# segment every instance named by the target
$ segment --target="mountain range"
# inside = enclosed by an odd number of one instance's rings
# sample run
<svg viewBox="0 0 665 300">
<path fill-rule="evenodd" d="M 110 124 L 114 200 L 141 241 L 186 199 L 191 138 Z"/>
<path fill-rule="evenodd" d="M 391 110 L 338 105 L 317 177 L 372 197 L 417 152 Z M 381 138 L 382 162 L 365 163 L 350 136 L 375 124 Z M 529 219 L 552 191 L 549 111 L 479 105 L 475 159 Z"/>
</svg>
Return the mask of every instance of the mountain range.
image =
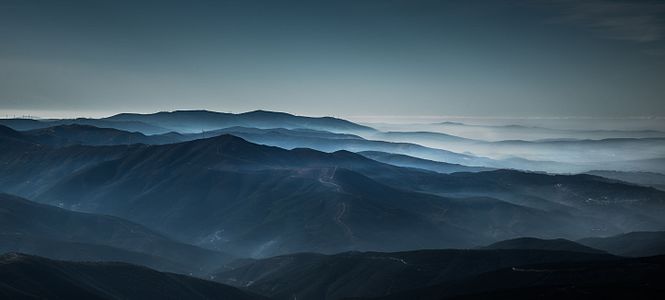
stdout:
<svg viewBox="0 0 665 300">
<path fill-rule="evenodd" d="M 630 231 L 661 230 L 665 227 L 659 216 L 663 209 L 664 192 L 588 175 L 551 175 L 513 171 L 496 171 L 446 174 L 385 164 L 345 151 L 326 153 L 300 148 L 290 150 L 253 144 L 229 135 L 165 145 L 71 146 L 53 147 L 31 142 L 31 136 L 5 130 L 6 148 L 0 155 L 0 161 L 6 166 L 0 172 L 0 188 L 4 191 L 72 210 L 113 215 L 168 233 L 179 240 L 210 248 L 260 257 L 303 251 L 314 251 L 326 253 L 354 250 L 398 251 L 424 248 L 469 247 L 503 239 L 525 236 L 581 238 L 602 233 L 607 235 Z M 505 219 L 516 220 L 506 224 Z"/>
<path fill-rule="evenodd" d="M 574 131 L 576 138 L 569 138 L 511 139 L 495 140 L 473 139 L 442 132 L 435 128 L 430 131 L 406 131 L 394 130 L 383 132 L 367 126 L 336 118 L 298 116 L 286 113 L 261 110 L 236 114 L 197 110 L 181 111 L 147 114 L 125 113 L 99 119 L 47 119 L 41 120 L 19 119 L 1 119 L 0 124 L 22 131 L 69 125 L 84 125 L 142 133 L 151 137 L 131 136 L 117 138 L 117 142 L 107 139 L 91 139 L 89 143 L 139 143 L 160 144 L 209 137 L 223 133 L 232 134 L 253 142 L 287 148 L 305 147 L 325 151 L 345 150 L 354 152 L 365 151 L 378 151 L 411 156 L 434 161 L 490 168 L 507 168 L 564 173 L 576 173 L 594 170 L 645 171 L 661 173 L 665 172 L 665 163 L 660 162 L 665 144 L 665 137 L 658 131 L 602 130 Z M 522 131 L 543 129 L 538 127 L 517 125 L 505 126 L 473 126 L 461 124 L 454 124 L 443 128 L 454 129 L 460 127 L 487 130 L 494 128 L 518 128 Z M 79 138 L 57 139 L 52 142 L 69 143 L 84 142 Z"/>
<path fill-rule="evenodd" d="M 263 111 L 236 114 L 202 111 L 179 111 L 150 114 L 122 114 L 100 119 L 45 120 L 3 119 L 0 124 L 0 253 L 11 253 L 0 257 L 0 298 L 63 298 L 326 299 L 434 299 L 505 297 L 522 298 L 591 297 L 662 294 L 663 255 L 665 196 L 658 173 L 645 173 L 662 165 L 658 156 L 636 161 L 629 155 L 605 162 L 600 170 L 589 169 L 595 165 L 561 160 L 547 153 L 555 148 L 594 156 L 588 149 L 612 148 L 618 154 L 638 146 L 640 153 L 659 152 L 650 143 L 661 143 L 656 137 L 603 140 L 478 141 L 449 134 L 426 132 L 385 132 L 337 118 L 317 118 Z M 519 156 L 496 159 L 471 153 L 470 147 L 452 152 L 452 144 L 529 148 L 550 160 L 529 160 Z M 532 171 L 546 169 L 567 170 L 559 173 Z M 435 140 L 440 146 L 424 145 Z"/>
</svg>

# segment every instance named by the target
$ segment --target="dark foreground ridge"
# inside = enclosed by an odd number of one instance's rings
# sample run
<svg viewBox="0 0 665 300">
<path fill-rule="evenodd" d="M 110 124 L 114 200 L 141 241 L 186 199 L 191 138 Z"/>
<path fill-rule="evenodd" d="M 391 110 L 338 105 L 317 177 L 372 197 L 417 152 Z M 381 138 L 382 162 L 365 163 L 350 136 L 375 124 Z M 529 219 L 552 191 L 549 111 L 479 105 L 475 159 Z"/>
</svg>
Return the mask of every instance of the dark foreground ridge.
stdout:
<svg viewBox="0 0 665 300">
<path fill-rule="evenodd" d="M 652 257 L 606 261 L 557 263 L 520 267 L 513 267 L 485 273 L 460 280 L 448 282 L 430 287 L 397 293 L 389 296 L 375 299 L 388 300 L 416 299 L 423 300 L 466 299 L 662 299 L 665 295 L 665 255 Z"/>
<path fill-rule="evenodd" d="M 122 263 L 99 263 L 59 261 L 18 253 L 8 253 L 0 257 L 0 298 L 5 299 L 221 299 L 256 300 L 265 298 L 226 285 L 176 274 L 159 272 L 143 267 Z"/>
<path fill-rule="evenodd" d="M 233 270 L 221 272 L 214 275 L 213 279 L 222 283 L 246 288 L 252 291 L 279 300 L 306 299 L 334 300 L 349 297 L 377 297 L 462 279 L 488 272 L 517 266 L 561 262 L 598 261 L 612 261 L 620 258 L 608 254 L 559 251 L 533 250 L 468 250 L 446 249 L 444 250 L 425 250 L 387 253 L 383 252 L 349 252 L 332 255 L 307 253 L 287 255 L 258 260 L 248 263 Z"/>
</svg>

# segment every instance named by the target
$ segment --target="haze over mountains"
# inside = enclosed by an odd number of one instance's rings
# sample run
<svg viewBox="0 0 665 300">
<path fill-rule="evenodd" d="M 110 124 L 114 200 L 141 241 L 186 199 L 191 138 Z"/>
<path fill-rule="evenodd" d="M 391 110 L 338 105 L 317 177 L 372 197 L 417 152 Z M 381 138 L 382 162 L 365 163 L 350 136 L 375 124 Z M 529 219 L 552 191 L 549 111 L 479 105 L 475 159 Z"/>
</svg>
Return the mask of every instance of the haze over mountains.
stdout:
<svg viewBox="0 0 665 300">
<path fill-rule="evenodd" d="M 207 298 L 227 292 L 243 297 L 269 297 L 273 299 L 329 299 L 387 297 L 411 300 L 414 294 L 434 299 L 473 294 L 470 285 L 493 281 L 498 275 L 516 279 L 506 295 L 527 295 L 530 287 L 547 289 L 574 283 L 577 273 L 566 271 L 571 264 L 588 275 L 608 271 L 610 280 L 585 281 L 591 290 L 619 280 L 614 274 L 622 270 L 635 277 L 626 281 L 626 291 L 636 288 L 636 277 L 662 274 L 662 258 L 623 258 L 665 254 L 661 240 L 665 225 L 665 176 L 658 172 L 665 170 L 665 141 L 657 132 L 613 131 L 598 139 L 501 141 L 473 139 L 437 132 L 415 131 L 382 131 L 342 119 L 305 117 L 265 111 L 236 114 L 201 111 L 180 111 L 149 114 L 121 114 L 101 119 L 46 120 L 0 119 L 0 193 L 0 233 L 0 250 L 71 261 L 120 261 L 158 270 L 135 269 L 155 282 L 154 288 L 175 281 L 188 292 Z M 0 270 L 6 294 L 48 298 L 63 291 L 49 284 L 30 295 L 30 281 L 17 289 L 10 277 L 21 268 L 31 268 L 33 275 L 49 269 L 34 281 L 57 280 L 48 276 L 66 276 L 67 283 L 81 281 L 80 273 L 92 277 L 97 288 L 79 284 L 82 293 L 113 298 L 129 295 L 117 286 L 126 283 L 115 277 L 96 278 L 102 272 L 125 274 L 134 266 L 52 261 L 14 253 L 1 259 Z M 520 273 L 544 268 L 556 274 L 551 281 L 530 282 Z M 180 273 L 239 287 L 248 293 L 215 283 L 156 271 Z M 631 265 L 635 260 L 654 267 L 647 270 Z M 162 295 L 149 287 L 140 295 Z M 597 131 L 580 129 L 579 136 Z M 480 292 L 495 292 L 496 284 Z M 514 153 L 510 158 L 491 153 Z"/>
<path fill-rule="evenodd" d="M 333 118 L 314 118 L 267 111 L 256 111 L 239 114 L 221 113 L 206 111 L 177 111 L 149 114 L 122 114 L 100 119 L 43 120 L 7 119 L 0 120 L 0 124 L 19 130 L 31 130 L 63 125 L 79 124 L 142 133 L 146 135 L 161 134 L 147 139 L 137 136 L 123 136 L 117 143 L 139 143 L 158 144 L 213 136 L 223 133 L 235 134 L 252 142 L 287 148 L 305 147 L 329 152 L 338 150 L 361 151 L 379 151 L 412 156 L 424 159 L 479 167 L 510 168 L 561 173 L 582 172 L 594 170 L 665 172 L 665 131 L 637 129 L 623 130 L 585 130 L 558 129 L 554 130 L 576 133 L 574 137 L 542 133 L 543 128 L 523 125 L 507 126 L 470 125 L 453 122 L 443 123 L 444 127 L 431 129 L 431 125 L 393 125 L 385 132 L 344 120 Z M 498 133 L 489 139 L 464 137 L 444 132 L 450 127 L 480 127 L 482 132 L 487 128 L 519 128 L 520 134 L 506 134 Z M 103 141 L 88 141 L 97 144 Z"/>
<path fill-rule="evenodd" d="M 77 299 L 343 300 L 544 299 L 665 299 L 665 2 L 661 0 L 528 0 L 524 1 L 362 0 L 309 1 L 293 0 L 198 1 L 90 0 L 46 1 L 0 0 L 0 299 L 66 300 Z"/>
<path fill-rule="evenodd" d="M 197 247 L 175 241 L 143 226 L 115 217 L 75 212 L 33 202 L 5 194 L 0 194 L 0 252 L 20 252 L 67 260 L 90 261 L 120 261 L 138 264 L 143 264 L 156 269 L 174 272 L 204 274 L 230 261 L 232 257 L 226 254 Z"/>
</svg>

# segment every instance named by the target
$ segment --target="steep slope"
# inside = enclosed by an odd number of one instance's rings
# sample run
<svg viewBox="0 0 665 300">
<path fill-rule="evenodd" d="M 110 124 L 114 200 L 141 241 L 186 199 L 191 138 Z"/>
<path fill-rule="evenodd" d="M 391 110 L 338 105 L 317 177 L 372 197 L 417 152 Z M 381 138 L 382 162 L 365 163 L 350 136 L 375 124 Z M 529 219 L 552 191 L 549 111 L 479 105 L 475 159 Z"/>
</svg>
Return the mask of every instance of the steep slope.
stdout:
<svg viewBox="0 0 665 300">
<path fill-rule="evenodd" d="M 372 252 L 352 252 L 333 255 L 307 254 L 296 254 L 263 259 L 247 264 L 236 269 L 214 275 L 214 280 L 228 284 L 245 287 L 255 292 L 277 299 L 340 299 L 348 297 L 375 297 L 449 281 L 503 268 L 524 265 L 554 262 L 596 260 L 612 260 L 616 258 L 611 255 L 554 251 L 528 250 L 421 250 L 419 251 L 390 253 Z"/>
<path fill-rule="evenodd" d="M 526 249 L 561 251 L 577 252 L 592 253 L 605 253 L 604 251 L 596 249 L 565 239 L 552 239 L 548 240 L 544 239 L 532 238 L 525 237 L 497 242 L 483 248 L 486 249 Z"/>
<path fill-rule="evenodd" d="M 265 299 L 235 288 L 208 281 L 170 273 L 163 273 L 146 268 L 122 263 L 90 263 L 58 261 L 17 253 L 11 253 L 0 256 L 0 297 L 8 299 L 236 299 L 240 300 Z"/>
<path fill-rule="evenodd" d="M 665 294 L 665 256 L 655 256 L 642 258 L 605 261 L 550 263 L 539 265 L 513 267 L 485 273 L 470 277 L 451 281 L 429 287 L 396 293 L 388 296 L 372 299 L 395 300 L 409 300 L 413 299 L 426 300 L 457 299 L 661 299 Z"/>
<path fill-rule="evenodd" d="M 632 232 L 609 237 L 586 238 L 578 241 L 580 243 L 587 246 L 603 250 L 616 255 L 638 257 L 642 256 L 665 255 L 665 232 Z"/>
<path fill-rule="evenodd" d="M 228 261 L 230 257 L 224 254 L 177 242 L 137 224 L 114 217 L 74 212 L 33 202 L 5 194 L 0 194 L 0 252 L 21 251 L 54 258 L 84 260 L 115 260 L 141 264 L 164 270 L 202 274 Z"/>
<path fill-rule="evenodd" d="M 260 110 L 238 114 L 216 112 L 201 110 L 163 112 L 148 114 L 137 114 L 125 113 L 112 116 L 104 119 L 111 121 L 130 121 L 146 123 L 185 133 L 207 131 L 236 126 L 262 128 L 304 128 L 337 132 L 373 131 L 373 129 L 341 119 L 326 117 L 304 117 L 281 112 L 264 111 Z"/>
</svg>

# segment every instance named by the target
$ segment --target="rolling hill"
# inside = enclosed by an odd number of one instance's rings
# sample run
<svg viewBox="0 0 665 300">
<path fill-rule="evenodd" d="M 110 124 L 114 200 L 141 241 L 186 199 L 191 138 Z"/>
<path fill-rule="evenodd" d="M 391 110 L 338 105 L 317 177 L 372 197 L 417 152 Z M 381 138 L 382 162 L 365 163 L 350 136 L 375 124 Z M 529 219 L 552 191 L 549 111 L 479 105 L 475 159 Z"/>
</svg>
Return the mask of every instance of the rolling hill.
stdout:
<svg viewBox="0 0 665 300">
<path fill-rule="evenodd" d="M 212 282 L 176 274 L 159 272 L 146 268 L 123 263 L 104 263 L 59 261 L 17 253 L 9 253 L 0 256 L 0 297 L 7 299 L 221 299 L 256 300 L 264 298 L 232 287 Z"/>
<path fill-rule="evenodd" d="M 665 295 L 665 256 L 660 256 L 642 258 L 604 261 L 590 261 L 549 263 L 527 266 L 511 267 L 485 273 L 458 280 L 451 281 L 428 287 L 401 292 L 384 297 L 372 298 L 386 300 L 409 300 L 413 299 L 426 300 L 461 299 L 620 299 L 659 299 Z"/>
<path fill-rule="evenodd" d="M 349 297 L 376 297 L 465 278 L 479 274 L 509 267 L 554 262 L 563 262 L 613 260 L 617 258 L 610 255 L 559 251 L 523 250 L 421 250 L 417 251 L 391 253 L 369 252 L 354 252 L 326 255 L 308 253 L 287 255 L 258 260 L 229 271 L 222 272 L 214 275 L 213 279 L 223 283 L 245 287 L 252 291 L 276 299 L 343 299 Z"/>
</svg>

